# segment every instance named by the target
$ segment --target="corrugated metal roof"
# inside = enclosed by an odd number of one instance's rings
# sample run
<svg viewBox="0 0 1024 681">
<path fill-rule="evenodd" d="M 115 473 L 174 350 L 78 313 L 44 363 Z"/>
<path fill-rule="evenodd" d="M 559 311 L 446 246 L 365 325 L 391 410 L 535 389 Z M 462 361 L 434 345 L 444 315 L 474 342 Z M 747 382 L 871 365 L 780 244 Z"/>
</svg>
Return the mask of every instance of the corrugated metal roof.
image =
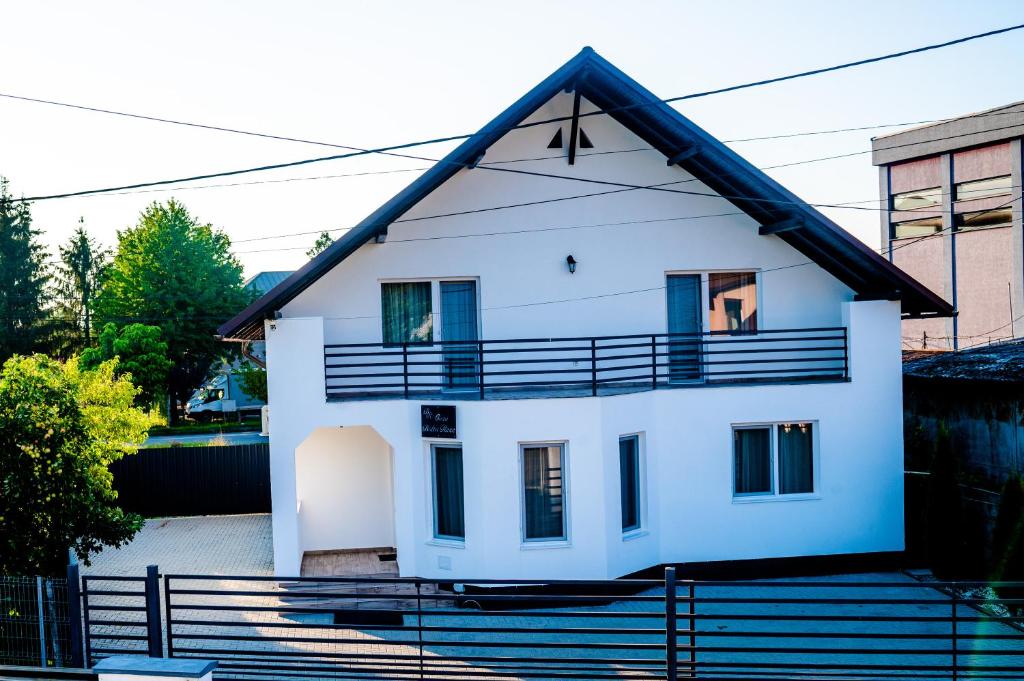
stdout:
<svg viewBox="0 0 1024 681">
<path fill-rule="evenodd" d="M 245 282 L 243 288 L 247 290 L 256 291 L 258 295 L 262 296 L 286 279 L 294 272 L 292 271 L 267 271 L 258 273 Z"/>
<path fill-rule="evenodd" d="M 371 239 L 386 231 L 390 224 L 458 172 L 474 166 L 488 148 L 564 88 L 572 88 L 669 158 L 694 146 L 698 152 L 678 164 L 763 225 L 795 219 L 800 226 L 780 232 L 778 236 L 855 291 L 860 299 L 901 299 L 904 314 L 951 316 L 952 306 L 803 201 L 587 47 L 462 144 L 295 273 L 218 330 L 223 337 L 236 340 L 255 340 L 263 337 L 263 321 Z"/>
</svg>

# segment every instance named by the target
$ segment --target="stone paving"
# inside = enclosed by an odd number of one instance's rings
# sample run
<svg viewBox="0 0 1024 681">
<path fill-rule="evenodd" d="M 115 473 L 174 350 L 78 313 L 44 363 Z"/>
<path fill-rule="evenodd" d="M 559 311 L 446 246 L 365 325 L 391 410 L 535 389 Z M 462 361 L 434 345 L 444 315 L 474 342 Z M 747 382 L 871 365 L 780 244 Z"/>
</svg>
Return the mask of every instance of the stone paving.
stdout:
<svg viewBox="0 0 1024 681">
<path fill-rule="evenodd" d="M 696 598 L 738 599 L 741 603 L 696 603 L 696 662 L 726 665 L 704 669 L 700 676 L 758 678 L 748 670 L 737 676 L 743 663 L 822 664 L 809 678 L 854 678 L 841 670 L 842 665 L 874 665 L 879 671 L 857 678 L 886 679 L 898 677 L 884 670 L 909 665 L 949 665 L 949 622 L 920 622 L 913 618 L 949 616 L 953 606 L 948 597 L 899 573 L 884 573 L 795 580 L 792 587 L 771 579 L 734 586 L 697 586 Z M 275 580 L 173 579 L 174 654 L 222 659 L 222 677 L 241 670 L 228 664 L 265 667 L 259 678 L 341 678 L 420 679 L 418 632 L 333 624 L 332 613 L 289 613 L 285 608 L 297 606 L 294 589 L 283 592 Z M 647 664 L 640 674 L 653 679 L 662 677 L 664 588 L 654 587 L 640 593 L 640 599 L 509 612 L 431 614 L 429 606 L 421 615 L 404 615 L 404 626 L 480 628 L 486 631 L 424 631 L 422 649 L 428 677 L 441 678 L 450 670 L 462 678 L 493 678 L 502 661 L 471 659 L 513 657 L 535 663 L 534 678 L 550 674 L 597 674 L 607 678 L 637 678 L 639 666 L 615 660 L 628 659 Z M 157 563 L 165 574 L 183 574 L 271 576 L 270 516 L 261 515 L 152 520 L 128 547 L 102 552 L 84 574 L 141 576 L 147 563 Z M 990 619 L 966 604 L 956 607 L 961 637 L 959 665 L 1024 666 L 1024 631 Z M 887 621 L 809 621 L 790 618 L 810 614 L 884 617 Z M 138 635 L 140 628 L 115 623 L 95 628 L 107 635 Z M 141 613 L 97 612 L 96 619 L 140 621 Z M 782 598 L 850 600 L 825 604 L 764 602 Z M 91 601 L 139 605 L 140 597 L 107 597 Z M 90 588 L 142 589 L 137 583 L 104 583 Z M 230 591 L 230 595 L 180 594 L 181 589 Z M 141 641 L 108 639 L 107 645 L 142 648 Z M 948 671 L 912 675 L 916 679 L 950 679 Z M 679 603 L 680 629 L 688 627 L 686 603 Z M 988 673 L 986 678 L 1022 678 L 1019 674 Z M 737 613 L 761 616 L 754 620 L 729 619 Z M 587 611 L 586 617 L 564 617 L 565 611 Z M 690 657 L 685 650 L 680 653 L 681 671 Z M 575 628 L 576 632 L 551 634 L 555 628 Z M 689 636 L 683 633 L 678 644 L 689 644 Z M 636 613 L 634 617 L 617 617 L 615 613 Z M 211 641 L 211 634 L 230 638 Z M 181 605 L 228 609 L 198 609 Z"/>
</svg>

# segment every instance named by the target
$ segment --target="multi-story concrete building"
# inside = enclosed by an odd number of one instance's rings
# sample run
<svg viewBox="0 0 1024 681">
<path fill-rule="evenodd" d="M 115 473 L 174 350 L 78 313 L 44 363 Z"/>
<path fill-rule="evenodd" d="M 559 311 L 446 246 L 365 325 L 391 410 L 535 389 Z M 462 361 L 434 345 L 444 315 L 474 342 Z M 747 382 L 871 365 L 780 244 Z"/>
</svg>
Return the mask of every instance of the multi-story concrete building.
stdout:
<svg viewBox="0 0 1024 681">
<path fill-rule="evenodd" d="M 880 170 L 882 244 L 890 261 L 945 298 L 956 310 L 954 317 L 903 320 L 903 335 L 905 349 L 958 349 L 1024 334 L 1024 225 L 1022 219 L 1022 139 L 1024 135 L 1024 101 L 873 139 L 873 162 Z"/>
</svg>

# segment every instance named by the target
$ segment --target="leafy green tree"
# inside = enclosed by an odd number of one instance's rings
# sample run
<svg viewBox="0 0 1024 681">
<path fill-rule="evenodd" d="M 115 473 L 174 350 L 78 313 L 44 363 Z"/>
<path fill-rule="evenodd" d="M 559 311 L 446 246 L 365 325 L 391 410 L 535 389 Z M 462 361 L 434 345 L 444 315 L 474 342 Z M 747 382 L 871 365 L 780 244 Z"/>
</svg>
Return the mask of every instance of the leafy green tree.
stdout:
<svg viewBox="0 0 1024 681">
<path fill-rule="evenodd" d="M 54 286 L 59 302 L 58 308 L 63 312 L 62 316 L 71 321 L 73 330 L 72 347 L 88 347 L 92 342 L 92 320 L 96 297 L 100 287 L 102 275 L 109 262 L 110 251 L 101 247 L 85 230 L 84 219 L 80 218 L 78 227 L 64 246 L 60 247 L 60 263 L 57 268 Z"/>
<path fill-rule="evenodd" d="M 141 518 L 118 509 L 108 464 L 137 450 L 151 424 L 148 416 L 133 404 L 137 390 L 126 377 L 116 377 L 116 361 L 105 362 L 93 370 L 83 370 L 74 358 L 65 364 L 42 355 L 10 357 L 0 372 L 0 499 L 0 574 L 61 574 L 71 549 L 87 564 L 89 554 L 106 545 L 119 546 L 128 541 L 141 526 Z"/>
<path fill-rule="evenodd" d="M 240 384 L 245 393 L 263 402 L 267 402 L 268 398 L 267 377 L 266 370 L 247 362 L 240 367 L 236 373 Z"/>
<path fill-rule="evenodd" d="M 214 359 L 226 351 L 214 336 L 217 326 L 241 310 L 253 297 L 242 288 L 242 266 L 229 251 L 230 239 L 209 224 L 200 224 L 182 204 L 172 199 L 166 203 L 152 203 L 141 215 L 137 226 L 118 232 L 118 247 L 96 302 L 96 319 L 121 325 L 137 321 L 158 325 L 168 346 L 168 357 L 172 363 L 165 391 L 171 399 L 170 420 L 173 424 L 177 418 L 176 404 L 194 390 L 205 377 Z"/>
<path fill-rule="evenodd" d="M 305 252 L 309 258 L 314 258 L 329 247 L 334 241 L 329 232 L 324 230 L 318 237 L 311 248 Z"/>
<path fill-rule="evenodd" d="M 117 375 L 127 375 L 139 391 L 136 401 L 141 406 L 151 406 L 164 388 L 172 363 L 168 356 L 168 344 L 162 340 L 162 330 L 157 326 L 132 323 L 120 329 L 113 323 L 106 323 L 100 333 L 96 347 L 87 348 L 82 352 L 80 361 L 83 368 L 92 369 L 109 360 L 118 358 Z"/>
<path fill-rule="evenodd" d="M 16 353 L 27 354 L 40 349 L 48 339 L 49 298 L 47 292 L 48 276 L 45 269 L 45 249 L 38 241 L 40 231 L 33 227 L 29 205 L 25 201 L 15 200 L 10 194 L 7 180 L 0 177 L 0 362 Z"/>
</svg>

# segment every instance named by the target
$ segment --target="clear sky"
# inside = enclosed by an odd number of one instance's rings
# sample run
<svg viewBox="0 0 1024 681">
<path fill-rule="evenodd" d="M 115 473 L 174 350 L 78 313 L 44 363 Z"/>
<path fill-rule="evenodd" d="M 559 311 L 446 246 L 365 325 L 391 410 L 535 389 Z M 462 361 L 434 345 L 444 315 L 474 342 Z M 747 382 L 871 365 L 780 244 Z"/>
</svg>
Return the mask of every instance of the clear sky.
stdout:
<svg viewBox="0 0 1024 681">
<path fill-rule="evenodd" d="M 1024 21 L 1024 6 L 1019 1 L 703 2 L 300 2 L 176 0 L 172 3 L 106 2 L 5 2 L 0 5 L 0 92 L 356 146 L 379 146 L 474 131 L 587 44 L 661 97 L 670 97 L 909 48 Z M 677 108 L 720 139 L 936 119 L 958 115 L 1024 99 L 1024 31 L 842 72 L 680 103 Z M 299 143 L 265 140 L 0 99 L 0 174 L 8 177 L 16 195 L 34 195 L 168 178 L 327 155 L 331 149 Z M 57 200 L 37 203 L 32 212 L 51 249 L 68 237 L 81 215 L 92 233 L 109 246 L 150 201 L 177 197 L 198 217 L 227 231 L 247 273 L 300 267 L 314 235 L 245 243 L 241 239 L 352 226 L 415 177 L 415 171 L 398 173 Z M 877 172 L 866 154 L 769 172 L 807 201 L 828 203 L 878 199 Z M 869 149 L 870 136 L 899 129 L 883 129 L 731 145 L 758 167 Z M 421 168 L 424 164 L 376 156 L 240 177 L 227 183 Z M 831 210 L 828 215 L 877 248 L 879 217 L 873 212 Z M 412 152 L 437 158 L 452 147 L 440 145 Z"/>
</svg>

